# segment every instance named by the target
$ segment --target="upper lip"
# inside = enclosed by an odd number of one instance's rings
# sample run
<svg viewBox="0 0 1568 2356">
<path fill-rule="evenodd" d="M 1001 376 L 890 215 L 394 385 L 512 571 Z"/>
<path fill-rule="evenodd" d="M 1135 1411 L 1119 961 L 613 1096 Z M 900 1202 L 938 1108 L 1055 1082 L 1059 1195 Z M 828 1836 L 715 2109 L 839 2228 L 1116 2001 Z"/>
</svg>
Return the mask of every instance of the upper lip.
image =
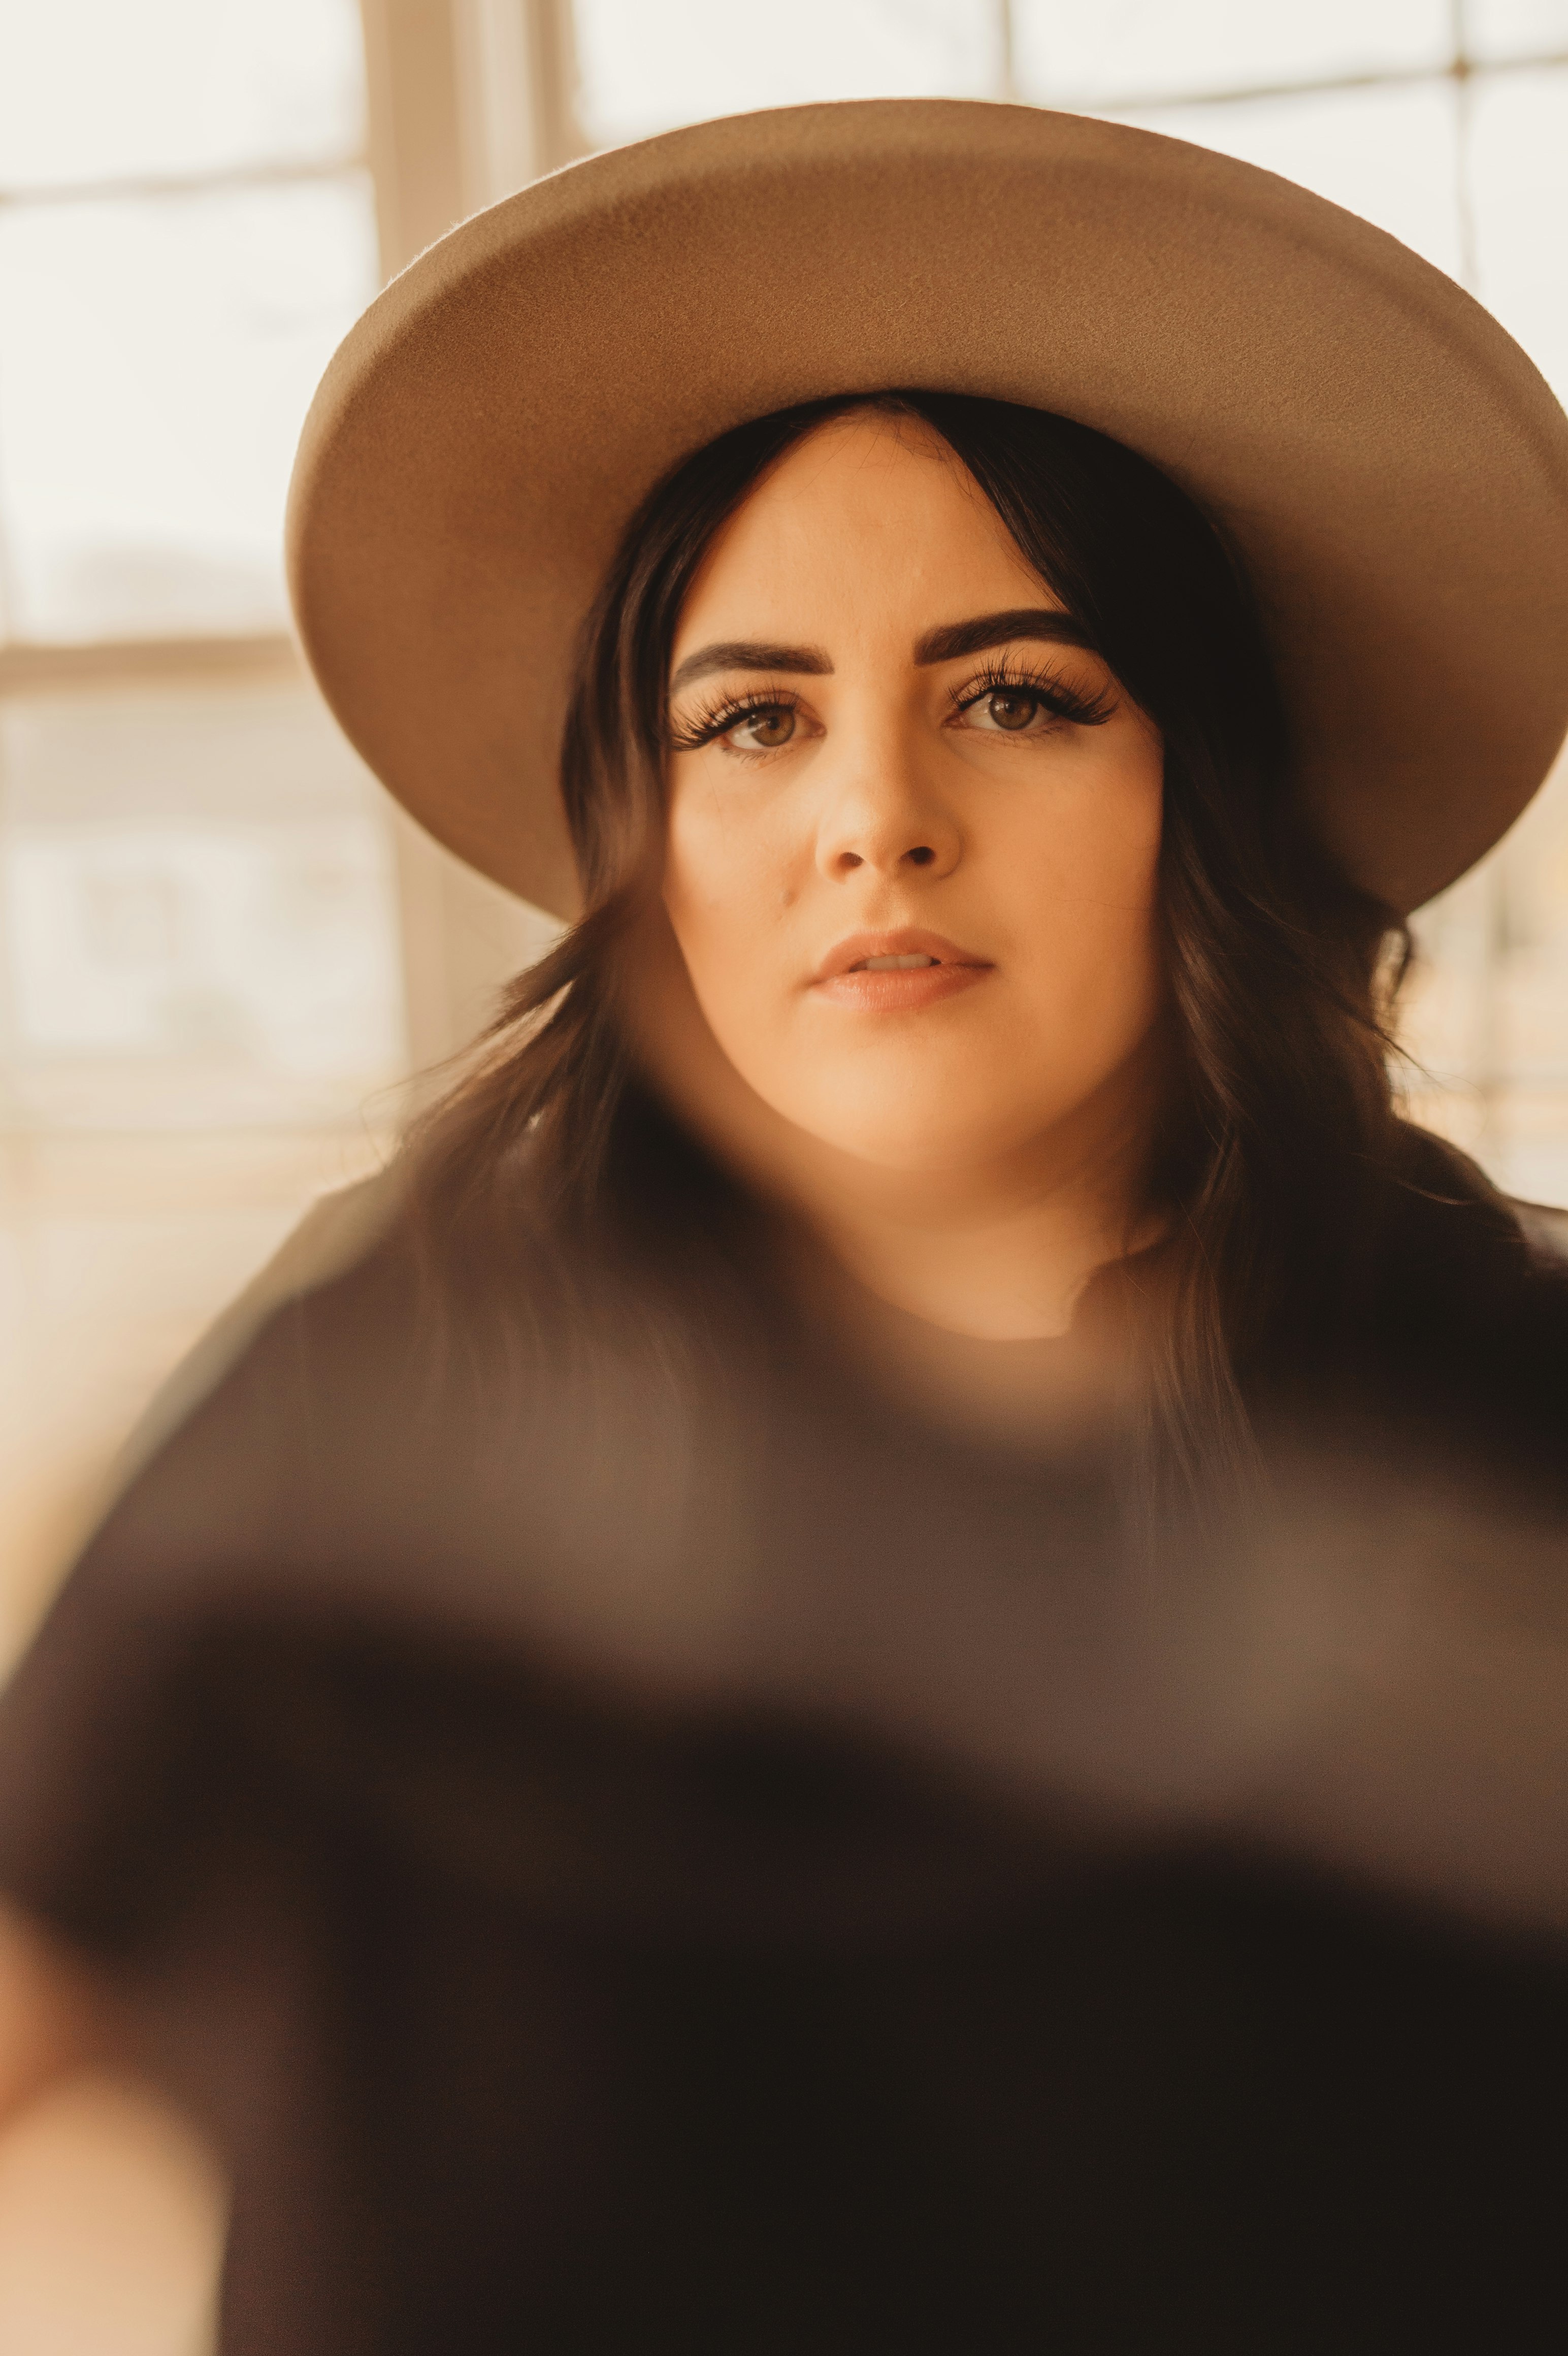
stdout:
<svg viewBox="0 0 1568 2356">
<path fill-rule="evenodd" d="M 993 961 L 960 947 L 945 937 L 924 929 L 904 928 L 882 932 L 860 932 L 847 937 L 826 953 L 811 979 L 819 982 L 843 975 L 872 958 L 921 954 L 929 957 L 942 964 L 983 967 Z"/>
</svg>

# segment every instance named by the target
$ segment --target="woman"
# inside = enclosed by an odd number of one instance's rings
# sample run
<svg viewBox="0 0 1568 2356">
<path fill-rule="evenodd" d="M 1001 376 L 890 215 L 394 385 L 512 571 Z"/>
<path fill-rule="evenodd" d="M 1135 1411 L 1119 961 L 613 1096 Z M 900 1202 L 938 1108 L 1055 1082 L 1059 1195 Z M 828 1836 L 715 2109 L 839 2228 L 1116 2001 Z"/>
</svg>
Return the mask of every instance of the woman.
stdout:
<svg viewBox="0 0 1568 2356">
<path fill-rule="evenodd" d="M 225 2295 L 227 2348 L 1420 2347 L 1558 2340 L 1562 1973 L 1518 1934 L 1563 1922 L 1556 1575 L 1565 1285 L 1532 1222 L 1391 1108 L 1383 1023 L 1403 912 L 1484 849 L 1539 781 L 1568 717 L 1568 426 L 1500 330 L 1391 241 L 1265 176 L 1142 134 L 1005 110 L 879 104 L 712 125 L 575 169 L 467 226 L 391 289 L 338 357 L 306 433 L 295 502 L 295 595 L 322 683 L 387 782 L 478 864 L 578 917 L 372 1206 L 334 1215 L 106 1523 L 5 1703 L 0 1879 L 19 1903 L 11 1982 L 49 2068 L 95 2035 L 91 1972 L 230 2154 L 237 2192 Z M 1450 1513 L 1442 1612 L 1411 1513 Z M 1499 1567 L 1498 1479 L 1509 1500 L 1504 1609 L 1459 1574 Z M 1434 1900 L 1515 1927 L 1493 1944 L 1429 1912 Z"/>
</svg>

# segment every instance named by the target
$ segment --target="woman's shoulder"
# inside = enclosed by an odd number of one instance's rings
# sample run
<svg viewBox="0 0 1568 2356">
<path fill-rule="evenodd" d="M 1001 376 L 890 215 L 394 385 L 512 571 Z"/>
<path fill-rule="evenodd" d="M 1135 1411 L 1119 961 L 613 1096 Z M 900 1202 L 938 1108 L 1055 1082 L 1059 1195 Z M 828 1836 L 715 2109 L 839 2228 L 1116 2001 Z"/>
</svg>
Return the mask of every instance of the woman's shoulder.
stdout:
<svg viewBox="0 0 1568 2356">
<path fill-rule="evenodd" d="M 324 1291 L 373 1257 L 396 1226 L 403 1194 L 403 1170 L 395 1163 L 369 1177 L 318 1197 L 257 1274 L 223 1310 L 160 1387 L 123 1447 L 115 1469 L 116 1487 L 126 1486 L 238 1368 L 263 1334 L 282 1313 Z"/>
<path fill-rule="evenodd" d="M 1506 1194 L 1475 1161 L 1452 1142 L 1411 1122 L 1401 1122 L 1394 1162 L 1394 1210 L 1391 1232 L 1393 1262 L 1410 1262 L 1414 1271 L 1437 1280 L 1440 1292 L 1450 1290 L 1454 1280 L 1470 1279 L 1481 1290 L 1544 1288 L 1554 1294 L 1568 1269 L 1568 1211 Z"/>
<path fill-rule="evenodd" d="M 504 1323 L 507 1350 L 483 1361 L 484 1373 L 494 1377 L 498 1355 L 514 1375 L 559 1343 L 564 1316 L 551 1313 L 572 1289 L 562 1279 L 567 1258 L 521 1199 L 493 1265 L 449 1248 L 440 1213 L 422 1198 L 419 1156 L 407 1149 L 375 1175 L 319 1198 L 256 1276 L 223 1311 L 160 1389 L 122 1451 L 118 1485 L 123 1492 L 176 1448 L 212 1432 L 260 1457 L 285 1444 L 297 1455 L 341 1455 L 349 1434 L 366 1441 L 416 1426 L 437 1394 L 482 1385 L 480 1343 L 489 1338 L 489 1323 Z M 498 1295 L 505 1309 L 487 1323 L 475 1305 L 496 1309 Z"/>
<path fill-rule="evenodd" d="M 1506 1201 L 1525 1238 L 1539 1260 L 1547 1268 L 1562 1267 L 1568 1269 L 1568 1209 L 1508 1197 Z"/>
<path fill-rule="evenodd" d="M 234 1606 L 270 1611 L 285 1598 L 337 1599 L 346 1611 L 380 1610 L 395 1595 L 443 1596 L 452 1606 L 504 1586 L 517 1610 L 590 1539 L 617 1558 L 633 1534 L 648 1547 L 693 1447 L 702 1373 L 680 1348 L 686 1336 L 607 1254 L 603 1266 L 547 1222 L 521 1189 L 495 1253 L 476 1253 L 421 1194 L 418 1162 L 407 1155 L 369 1183 L 323 1200 L 177 1371 L 139 1426 L 76 1577 L 132 1586 L 186 1615 Z"/>
<path fill-rule="evenodd" d="M 1504 1194 L 1468 1155 L 1429 1131 L 1403 1126 L 1372 1310 L 1374 1352 L 1389 1411 L 1442 1426 L 1459 1445 L 1532 1467 L 1557 1482 L 1568 1421 L 1568 1211 L 1514 1200 Z"/>
</svg>

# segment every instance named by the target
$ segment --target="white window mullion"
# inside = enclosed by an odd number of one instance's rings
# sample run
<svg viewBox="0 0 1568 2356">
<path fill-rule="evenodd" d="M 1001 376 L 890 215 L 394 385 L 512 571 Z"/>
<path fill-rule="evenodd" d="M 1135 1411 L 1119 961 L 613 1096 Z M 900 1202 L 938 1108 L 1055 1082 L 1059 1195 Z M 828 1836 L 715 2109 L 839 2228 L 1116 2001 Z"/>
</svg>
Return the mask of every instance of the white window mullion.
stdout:
<svg viewBox="0 0 1568 2356">
<path fill-rule="evenodd" d="M 574 125 L 570 10 L 565 0 L 364 0 L 371 144 L 385 275 L 389 277 L 472 209 L 503 196 L 581 150 Z M 400 814 L 394 822 L 409 1058 L 416 1073 L 427 1073 L 468 1044 L 488 1015 L 499 986 L 537 955 L 553 929 L 549 920 L 488 884 Z"/>
</svg>

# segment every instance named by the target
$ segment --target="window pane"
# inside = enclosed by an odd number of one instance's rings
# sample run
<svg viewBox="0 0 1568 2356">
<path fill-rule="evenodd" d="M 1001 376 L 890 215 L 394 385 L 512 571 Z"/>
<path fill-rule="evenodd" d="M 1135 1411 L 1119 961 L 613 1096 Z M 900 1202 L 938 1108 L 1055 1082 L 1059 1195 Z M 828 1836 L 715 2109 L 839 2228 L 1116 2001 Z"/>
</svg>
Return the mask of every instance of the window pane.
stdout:
<svg viewBox="0 0 1568 2356">
<path fill-rule="evenodd" d="M 1172 94 L 1199 94 L 1389 69 L 1421 70 L 1445 64 L 1451 56 L 1450 0 L 1315 0 L 1314 5 L 1279 5 L 1258 0 L 1100 0 L 1087 7 L 1078 0 L 1014 0 L 1016 72 L 1021 94 L 1038 104 L 1089 104 Z"/>
<path fill-rule="evenodd" d="M 366 1095 L 397 1077 L 403 1066 L 403 1027 L 390 826 L 378 793 L 306 687 L 288 681 L 243 687 L 149 689 L 9 699 L 0 709 L 0 939 L 4 944 L 4 1079 L 9 1120 L 26 1125 L 154 1129 L 358 1121 Z"/>
<path fill-rule="evenodd" d="M 168 175 L 315 158 L 336 160 L 358 151 L 363 137 L 363 61 L 355 0 L 0 0 L 0 188 L 39 187 L 136 175 Z"/>
<path fill-rule="evenodd" d="M 1568 1203 L 1568 764 L 1563 765 L 1497 852 L 1418 917 L 1414 927 L 1423 956 L 1409 997 L 1402 1034 L 1420 1067 L 1410 1076 L 1412 1109 L 1476 1154 L 1506 1189 L 1535 1202 Z"/>
<path fill-rule="evenodd" d="M 1562 398 L 1568 399 L 1568 67 L 1481 77 L 1472 85 L 1470 166 L 1481 298 L 1529 350 Z"/>
<path fill-rule="evenodd" d="M 54 639 L 278 627 L 285 615 L 279 545 L 283 500 L 297 434 L 311 392 L 334 346 L 376 286 L 376 251 L 371 190 L 360 174 L 335 181 L 162 199 L 24 207 L 0 213 L 0 515 L 9 562 L 13 635 Z"/>
<path fill-rule="evenodd" d="M 1505 59 L 1568 50 L 1568 0 L 1466 0 L 1466 46 L 1470 55 L 1479 60 Z"/>
<path fill-rule="evenodd" d="M 795 0 L 785 27 L 771 10 L 738 6 L 727 0 L 575 0 L 575 17 L 581 81 L 579 105 L 585 131 L 595 145 L 610 145 L 703 118 L 784 104 L 876 95 L 994 96 L 1000 75 L 999 13 L 993 0 Z"/>
<path fill-rule="evenodd" d="M 1197 107 L 1164 108 L 1122 118 L 1249 160 L 1298 182 L 1387 230 L 1453 276 L 1461 267 L 1457 192 L 1456 109 L 1453 84 L 1435 80 L 1396 88 L 1363 90 Z"/>
</svg>

